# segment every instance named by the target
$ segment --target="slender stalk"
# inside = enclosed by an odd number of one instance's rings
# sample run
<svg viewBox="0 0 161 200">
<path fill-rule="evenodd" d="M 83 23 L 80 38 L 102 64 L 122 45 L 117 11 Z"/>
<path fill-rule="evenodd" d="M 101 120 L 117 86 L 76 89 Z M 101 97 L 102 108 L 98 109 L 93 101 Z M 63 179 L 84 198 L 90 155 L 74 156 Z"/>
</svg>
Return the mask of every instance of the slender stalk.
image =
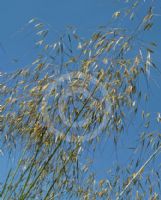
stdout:
<svg viewBox="0 0 161 200">
<path fill-rule="evenodd" d="M 152 159 L 159 153 L 161 149 L 161 144 L 148 159 L 137 172 L 129 182 L 126 186 L 120 193 L 116 199 L 116 200 L 120 200 L 120 199 L 130 186 L 133 182 L 135 180 L 136 180 L 137 177 L 141 174 L 144 169 L 149 163 L 149 161 L 150 163 Z"/>
<path fill-rule="evenodd" d="M 5 193 L 4 194 L 3 200 L 6 199 L 7 195 L 9 191 L 9 187 L 10 188 L 15 177 L 20 167 L 23 160 L 23 159 L 28 147 L 28 145 L 26 145 L 26 147 L 23 152 L 21 158 L 18 163 L 17 168 L 16 167 L 15 171 L 12 176 L 9 184 L 7 187 L 7 189 Z"/>
<path fill-rule="evenodd" d="M 5 192 L 5 191 L 7 187 L 7 183 L 9 179 L 11 173 L 11 169 L 10 169 L 8 174 L 4 185 L 2 190 L 0 194 L 0 197 L 2 197 L 4 192 Z"/>
<path fill-rule="evenodd" d="M 45 134 L 46 129 L 45 129 L 41 136 L 40 141 L 38 144 L 36 152 L 31 165 L 28 176 L 22 189 L 20 199 L 23 198 L 24 193 L 28 183 L 31 177 L 33 168 L 34 166 L 34 162 L 35 162 L 39 152 L 43 144 L 41 143 L 43 143 L 43 139 Z"/>
<path fill-rule="evenodd" d="M 60 140 L 58 144 L 51 154 L 48 158 L 46 162 L 44 164 L 40 170 L 39 174 L 37 176 L 30 186 L 26 193 L 24 195 L 22 199 L 18 199 L 20 200 L 23 200 L 28 197 L 29 194 L 31 190 L 34 186 L 39 178 L 43 172 L 43 171 L 48 164 L 51 160 L 59 148 L 63 142 L 63 140 Z M 102 77 L 100 77 L 100 78 L 97 85 L 96 85 L 91 94 L 85 102 L 84 104 L 77 115 L 73 121 L 73 122 L 69 128 L 67 130 L 65 134 L 65 136 L 68 134 L 72 127 L 74 123 L 78 118 L 89 101 L 90 99 L 93 95 L 97 89 L 99 85 L 101 80 L 102 80 Z"/>
</svg>

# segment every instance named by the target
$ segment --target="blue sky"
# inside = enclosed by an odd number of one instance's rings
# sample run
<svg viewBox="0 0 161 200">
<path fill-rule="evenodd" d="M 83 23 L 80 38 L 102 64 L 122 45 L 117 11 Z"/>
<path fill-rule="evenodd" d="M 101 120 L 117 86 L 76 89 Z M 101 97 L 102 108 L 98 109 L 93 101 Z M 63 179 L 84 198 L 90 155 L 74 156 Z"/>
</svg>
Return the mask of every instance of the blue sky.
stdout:
<svg viewBox="0 0 161 200">
<path fill-rule="evenodd" d="M 113 11 L 120 5 L 112 2 L 114 1 L 110 1 L 100 0 L 81 0 L 83 1 L 75 0 L 68 0 L 70 1 L 62 0 L 27 0 L 29 1 L 19 0 L 12 1 L 6 0 L 1 0 L 0 13 L 0 23 L 1 27 L 0 40 L 1 44 L 0 55 L 1 60 L 0 63 L 0 71 L 13 71 L 14 69 L 19 67 L 19 63 L 16 65 L 10 63 L 13 59 L 17 59 L 18 56 L 21 62 L 21 60 L 25 61 L 26 57 L 24 58 L 23 54 L 30 52 L 32 48 L 31 43 L 26 42 L 31 36 L 29 35 L 24 39 L 26 28 L 24 31 L 26 24 L 31 18 L 36 17 L 42 21 L 50 26 L 55 31 L 59 33 L 65 30 L 65 26 L 71 25 L 77 27 L 80 33 L 85 37 L 91 33 L 97 26 L 106 24 L 109 21 Z"/>
<path fill-rule="evenodd" d="M 31 63 L 32 59 L 33 47 L 34 43 L 30 34 L 26 34 L 27 31 L 26 26 L 27 23 L 31 18 L 36 17 L 45 23 L 50 25 L 51 28 L 57 32 L 60 33 L 64 31 L 67 25 L 72 25 L 76 27 L 83 37 L 88 37 L 98 26 L 106 24 L 110 21 L 112 13 L 124 7 L 124 4 L 120 3 L 120 1 L 108 0 L 26 0 L 13 0 L 15 1 L 7 0 L 0 0 L 0 24 L 1 28 L 0 35 L 0 71 L 6 72 L 10 72 L 22 67 Z M 95 166 L 98 173 L 101 177 L 106 170 L 107 167 L 112 156 L 116 162 L 115 148 L 112 150 L 112 154 L 108 154 L 110 146 L 103 145 L 96 154 L 96 161 L 101 164 L 96 164 Z M 150 40 L 151 35 L 157 42 L 159 44 L 155 58 L 159 65 L 160 63 L 159 53 L 161 42 L 159 33 L 161 33 L 161 26 L 159 26 L 159 16 L 156 20 L 156 25 L 151 33 L 147 38 L 147 40 Z M 156 111 L 160 109 L 161 110 L 160 105 L 155 103 L 157 98 L 157 102 L 161 101 L 161 92 L 159 87 L 153 91 L 154 98 L 152 98 L 149 105 L 152 110 Z M 6 160 L 1 157 L 0 160 L 0 169 L 5 173 L 11 161 Z M 158 75 L 155 75 L 157 80 L 159 81 Z M 121 142 L 122 147 L 127 146 Z M 121 155 L 120 160 L 123 159 L 123 155 Z M 158 8 L 161 7 L 161 2 L 158 6 Z M 19 61 L 14 62 L 15 59 Z M 154 85 L 152 85 L 153 90 Z"/>
</svg>

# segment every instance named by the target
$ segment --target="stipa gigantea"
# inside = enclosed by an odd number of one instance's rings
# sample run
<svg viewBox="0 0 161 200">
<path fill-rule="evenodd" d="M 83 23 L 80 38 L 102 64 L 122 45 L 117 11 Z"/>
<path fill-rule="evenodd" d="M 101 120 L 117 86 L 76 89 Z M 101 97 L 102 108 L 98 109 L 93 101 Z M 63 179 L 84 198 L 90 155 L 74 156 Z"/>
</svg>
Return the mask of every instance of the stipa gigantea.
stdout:
<svg viewBox="0 0 161 200">
<path fill-rule="evenodd" d="M 149 20 L 152 20 L 152 10 L 148 10 L 148 15 L 144 17 L 143 22 L 136 30 L 138 30 L 131 34 L 124 28 L 108 28 L 100 30 L 92 35 L 89 40 L 84 40 L 79 37 L 74 30 L 60 37 L 60 41 L 49 44 L 46 41 L 49 31 L 44 30 L 44 25 L 33 19 L 29 23 L 33 23 L 39 38 L 36 44 L 44 50 L 44 55 L 39 56 L 34 62 L 30 69 L 23 69 L 11 75 L 12 87 L 10 82 L 5 82 L 6 86 L 3 88 L 2 95 L 4 97 L 3 114 L 5 122 L 4 127 L 5 139 L 5 143 L 14 142 L 20 136 L 24 142 L 29 142 L 27 149 L 29 153 L 28 166 L 20 176 L 15 184 L 14 189 L 9 189 L 11 185 L 14 185 L 14 179 L 21 166 L 21 160 L 7 188 L 8 179 L 4 185 L 2 192 L 4 199 L 11 198 L 16 194 L 18 199 L 31 199 L 36 197 L 36 191 L 38 188 L 40 198 L 49 199 L 57 190 L 61 194 L 65 191 L 66 195 L 76 196 L 84 199 L 97 198 L 115 198 L 115 193 L 123 195 L 122 191 L 127 187 L 131 189 L 128 184 L 132 185 L 135 193 L 134 181 L 136 183 L 133 178 L 137 178 L 136 174 L 132 173 L 130 167 L 125 170 L 131 175 L 126 175 L 125 182 L 123 179 L 125 175 L 117 168 L 114 178 L 110 180 L 108 186 L 99 190 L 96 185 L 95 175 L 90 174 L 87 169 L 86 178 L 78 166 L 79 155 L 78 150 L 80 146 L 87 148 L 89 144 L 95 144 L 96 138 L 84 145 L 79 137 L 67 143 L 65 139 L 68 134 L 72 135 L 74 131 L 86 133 L 89 129 L 91 132 L 101 123 L 101 118 L 96 119 L 98 111 L 104 108 L 96 101 L 92 104 L 91 97 L 99 99 L 99 94 L 97 90 L 100 86 L 100 81 L 109 92 L 106 97 L 111 104 L 111 113 L 107 113 L 110 116 L 101 134 L 107 131 L 114 139 L 115 146 L 119 142 L 118 138 L 122 136 L 123 131 L 126 127 L 127 120 L 138 112 L 138 100 L 143 92 L 143 88 L 140 88 L 139 79 L 148 75 L 144 67 L 151 63 L 151 57 L 149 53 L 147 59 L 143 59 L 147 51 L 137 40 L 137 35 L 141 29 L 149 30 Z M 62 129 L 63 135 L 56 136 L 49 129 L 50 127 L 45 124 L 44 117 L 41 112 L 42 100 L 52 82 L 53 85 L 57 75 L 62 75 L 67 69 L 67 72 L 72 71 L 74 67 L 74 71 L 79 71 L 87 76 L 90 74 L 99 80 L 97 84 L 91 89 L 92 85 L 86 83 L 87 80 L 81 82 L 77 80 L 70 81 L 71 87 L 77 90 L 79 85 L 91 92 L 88 98 L 77 98 L 80 102 L 83 99 L 83 106 L 78 109 L 75 104 L 74 99 L 66 101 L 74 106 L 63 110 L 67 116 L 76 116 L 69 126 L 64 126 L 58 112 L 58 108 L 60 96 L 67 82 L 52 90 L 49 96 L 49 104 L 47 110 L 50 114 L 56 128 Z M 73 124 L 78 121 L 79 117 L 87 119 L 89 113 L 93 116 L 89 122 L 79 129 L 73 130 Z M 154 141 L 152 137 L 143 139 L 147 141 L 147 147 L 155 146 L 159 146 L 158 138 Z M 86 189 L 83 184 L 78 184 L 74 171 L 76 165 L 82 179 L 86 185 Z M 128 13 L 133 12 L 140 2 L 134 0 L 131 9 Z M 115 17 L 121 17 L 121 11 L 115 13 Z M 126 194 L 127 196 L 133 194 L 129 189 Z M 89 111 L 91 104 L 96 108 Z M 48 185 L 48 189 L 44 189 L 43 185 Z M 54 179 L 51 178 L 54 174 Z M 110 186 L 109 190 L 106 188 Z"/>
</svg>

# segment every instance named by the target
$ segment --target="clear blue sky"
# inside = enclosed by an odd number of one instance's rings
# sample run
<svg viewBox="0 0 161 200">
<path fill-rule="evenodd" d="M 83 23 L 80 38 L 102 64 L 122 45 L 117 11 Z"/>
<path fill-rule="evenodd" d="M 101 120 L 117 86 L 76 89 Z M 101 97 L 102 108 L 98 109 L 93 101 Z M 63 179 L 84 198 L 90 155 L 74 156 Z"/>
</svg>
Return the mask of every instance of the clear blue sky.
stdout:
<svg viewBox="0 0 161 200">
<path fill-rule="evenodd" d="M 120 1 L 110 0 L 0 0 L 0 24 L 1 28 L 0 35 L 0 71 L 6 72 L 10 72 L 22 67 L 31 63 L 32 52 L 34 51 L 33 46 L 34 43 L 30 34 L 28 34 L 24 31 L 28 30 L 25 28 L 27 23 L 31 18 L 36 17 L 43 21 L 51 26 L 53 30 L 57 31 L 58 33 L 64 31 L 67 25 L 72 25 L 78 28 L 83 37 L 88 37 L 98 26 L 106 24 L 110 21 L 112 13 L 124 7 L 124 4 L 120 3 Z M 105 169 L 110 165 L 111 157 L 113 157 L 116 162 L 116 156 L 114 148 L 111 153 L 110 146 L 103 145 L 98 151 L 96 155 L 96 160 L 100 165 L 96 164 L 95 166 L 99 175 L 102 176 L 106 170 Z M 156 20 L 156 25 L 150 35 L 158 42 L 159 46 L 155 58 L 160 65 L 159 51 L 161 50 L 161 41 L 159 33 L 161 33 L 161 27 L 159 24 L 159 16 Z M 156 99 L 161 102 L 161 92 L 160 88 L 156 88 L 153 92 L 154 97 L 149 105 L 153 108 L 153 111 L 161 110 L 160 104 L 156 103 Z M 2 173 L 0 173 L 0 179 L 2 178 L 1 175 L 6 172 L 11 161 L 6 160 L 0 156 L 0 170 L 2 170 Z M 122 148 L 127 147 L 126 141 L 120 144 Z M 119 160 L 123 160 L 123 154 L 121 154 Z M 158 7 L 161 7 L 161 3 L 159 0 Z M 146 38 L 150 41 L 150 36 Z M 18 60 L 15 63 L 14 59 Z M 134 133 L 134 129 L 132 132 Z M 131 140 L 135 138 L 131 138 Z"/>
<path fill-rule="evenodd" d="M 26 60 L 30 57 L 30 53 L 32 48 L 32 44 L 27 41 L 32 38 L 30 34 L 26 36 L 25 32 L 28 29 L 21 30 L 26 27 L 26 24 L 31 18 L 36 17 L 43 21 L 45 23 L 50 25 L 54 35 L 54 31 L 59 32 L 57 33 L 64 31 L 67 25 L 72 25 L 78 28 L 79 32 L 85 37 L 91 33 L 97 26 L 107 24 L 113 11 L 119 7 L 119 4 L 111 3 L 115 1 L 95 0 L 56 0 L 16 0 L 12 1 L 6 0 L 0 0 L 0 23 L 1 27 L 0 38 L 1 45 L 0 54 L 0 70 L 7 71 L 12 71 L 20 65 L 29 62 Z M 19 58 L 19 63 L 14 65 L 14 63 L 11 64 L 12 60 Z"/>
</svg>

